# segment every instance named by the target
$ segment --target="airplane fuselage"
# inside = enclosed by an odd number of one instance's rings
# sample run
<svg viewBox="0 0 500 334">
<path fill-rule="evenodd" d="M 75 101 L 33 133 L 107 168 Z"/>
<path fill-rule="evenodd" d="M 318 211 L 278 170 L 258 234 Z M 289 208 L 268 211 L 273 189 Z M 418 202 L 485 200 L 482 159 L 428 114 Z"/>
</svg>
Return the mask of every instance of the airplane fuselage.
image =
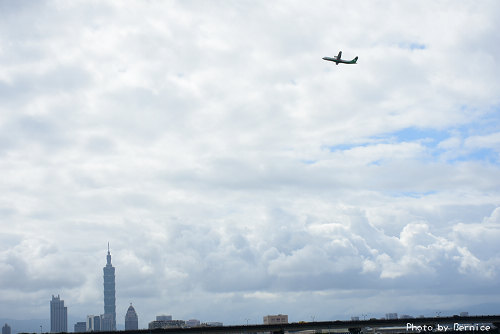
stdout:
<svg viewBox="0 0 500 334">
<path fill-rule="evenodd" d="M 321 59 L 325 60 L 335 62 L 337 66 L 339 63 L 350 64 L 356 64 L 358 57 L 356 57 L 353 59 L 349 61 L 350 60 L 345 60 L 341 59 L 342 51 L 340 51 L 338 55 L 339 56 L 329 57 L 324 57 Z"/>
<path fill-rule="evenodd" d="M 324 60 L 331 61 L 337 63 L 353 64 L 352 63 L 354 62 L 340 59 L 339 60 L 335 57 L 331 58 L 333 57 L 325 57 L 321 58 Z"/>
</svg>

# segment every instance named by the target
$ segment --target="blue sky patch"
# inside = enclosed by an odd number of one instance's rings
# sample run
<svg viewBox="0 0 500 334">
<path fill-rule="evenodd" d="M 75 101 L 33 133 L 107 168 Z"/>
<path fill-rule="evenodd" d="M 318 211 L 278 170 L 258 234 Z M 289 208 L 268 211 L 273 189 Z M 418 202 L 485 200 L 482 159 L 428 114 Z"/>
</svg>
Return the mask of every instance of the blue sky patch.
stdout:
<svg viewBox="0 0 500 334">
<path fill-rule="evenodd" d="M 483 161 L 487 162 L 491 164 L 496 164 L 496 165 L 500 164 L 499 154 L 494 150 L 490 148 L 479 148 L 460 155 L 454 159 L 450 160 L 451 163 L 457 162 L 472 161 Z"/>
<path fill-rule="evenodd" d="M 407 197 L 416 198 L 420 198 L 431 195 L 438 193 L 436 192 L 438 191 L 432 190 L 428 191 L 421 192 L 411 191 L 391 192 L 386 193 L 389 195 L 393 197 L 401 197 L 405 198 Z"/>
<path fill-rule="evenodd" d="M 386 138 L 392 141 L 401 142 L 405 142 L 422 141 L 426 143 L 426 146 L 431 146 L 433 147 L 450 136 L 448 131 L 429 129 L 425 129 L 410 127 L 398 131 L 381 135 L 376 137 L 379 139 Z"/>
<path fill-rule="evenodd" d="M 469 136 L 488 135 L 495 132 L 491 124 L 499 124 L 495 119 L 487 119 L 484 118 L 475 122 L 444 130 L 410 127 L 394 132 L 381 134 L 370 138 L 365 143 L 347 144 L 343 144 L 327 147 L 330 152 L 347 151 L 359 147 L 365 147 L 382 143 L 395 144 L 413 142 L 417 142 L 428 149 L 427 153 L 430 160 L 436 160 L 445 155 L 449 156 L 445 159 L 450 163 L 469 161 L 482 161 L 494 164 L 500 164 L 499 153 L 490 147 L 467 148 L 463 146 Z M 460 140 L 459 146 L 455 148 L 439 147 L 439 144 L 450 138 L 456 138 Z M 379 165 L 381 161 L 374 161 L 371 165 Z"/>
<path fill-rule="evenodd" d="M 347 151 L 357 147 L 366 147 L 371 145 L 368 143 L 359 143 L 353 144 L 355 143 L 351 144 L 342 144 L 331 146 L 326 146 L 327 149 L 331 152 L 343 151 Z"/>
<path fill-rule="evenodd" d="M 400 43 L 399 46 L 401 48 L 413 50 L 423 50 L 427 48 L 425 44 L 413 42 L 406 42 L 404 43 Z"/>
</svg>

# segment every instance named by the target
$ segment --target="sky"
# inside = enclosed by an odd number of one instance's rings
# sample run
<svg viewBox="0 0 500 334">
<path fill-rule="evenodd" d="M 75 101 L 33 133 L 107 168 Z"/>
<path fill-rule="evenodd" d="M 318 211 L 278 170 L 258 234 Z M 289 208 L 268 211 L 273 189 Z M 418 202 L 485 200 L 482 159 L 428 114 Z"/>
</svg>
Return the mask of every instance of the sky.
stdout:
<svg viewBox="0 0 500 334">
<path fill-rule="evenodd" d="M 0 317 L 15 319 L 48 319 L 51 295 L 61 295 L 71 317 L 83 322 L 87 314 L 103 314 L 103 275 L 108 241 L 116 274 L 116 321 L 122 324 L 130 302 L 138 312 L 140 328 L 164 313 L 183 320 L 220 321 L 226 324 L 262 323 L 263 315 L 288 313 L 290 321 L 349 319 L 353 316 L 381 317 L 390 312 L 413 315 L 498 314 L 500 309 L 500 69 L 500 2 L 495 0 L 423 1 L 215 1 L 14 1 L 0 0 Z M 342 50 L 344 59 L 359 57 L 357 65 L 336 65 L 321 59 Z"/>
</svg>

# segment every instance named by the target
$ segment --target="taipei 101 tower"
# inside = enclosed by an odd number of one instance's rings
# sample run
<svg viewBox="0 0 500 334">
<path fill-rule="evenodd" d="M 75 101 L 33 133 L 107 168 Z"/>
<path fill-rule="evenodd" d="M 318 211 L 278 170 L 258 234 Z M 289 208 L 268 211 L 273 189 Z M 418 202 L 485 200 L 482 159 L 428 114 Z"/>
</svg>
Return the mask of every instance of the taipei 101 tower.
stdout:
<svg viewBox="0 0 500 334">
<path fill-rule="evenodd" d="M 101 330 L 116 331 L 116 321 L 115 288 L 115 267 L 112 266 L 111 261 L 111 257 L 109 249 L 109 242 L 108 244 L 107 263 L 105 267 L 103 267 L 104 277 L 104 314 L 101 321 Z"/>
</svg>

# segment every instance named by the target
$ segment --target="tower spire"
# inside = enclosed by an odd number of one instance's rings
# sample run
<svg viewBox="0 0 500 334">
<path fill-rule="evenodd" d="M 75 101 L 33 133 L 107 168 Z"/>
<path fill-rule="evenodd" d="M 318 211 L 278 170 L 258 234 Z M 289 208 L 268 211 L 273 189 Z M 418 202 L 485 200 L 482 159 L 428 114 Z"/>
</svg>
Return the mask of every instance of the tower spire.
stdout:
<svg viewBox="0 0 500 334">
<path fill-rule="evenodd" d="M 108 246 L 107 261 L 107 265 L 111 266 L 111 256 L 109 248 L 109 243 L 108 241 Z"/>
</svg>

